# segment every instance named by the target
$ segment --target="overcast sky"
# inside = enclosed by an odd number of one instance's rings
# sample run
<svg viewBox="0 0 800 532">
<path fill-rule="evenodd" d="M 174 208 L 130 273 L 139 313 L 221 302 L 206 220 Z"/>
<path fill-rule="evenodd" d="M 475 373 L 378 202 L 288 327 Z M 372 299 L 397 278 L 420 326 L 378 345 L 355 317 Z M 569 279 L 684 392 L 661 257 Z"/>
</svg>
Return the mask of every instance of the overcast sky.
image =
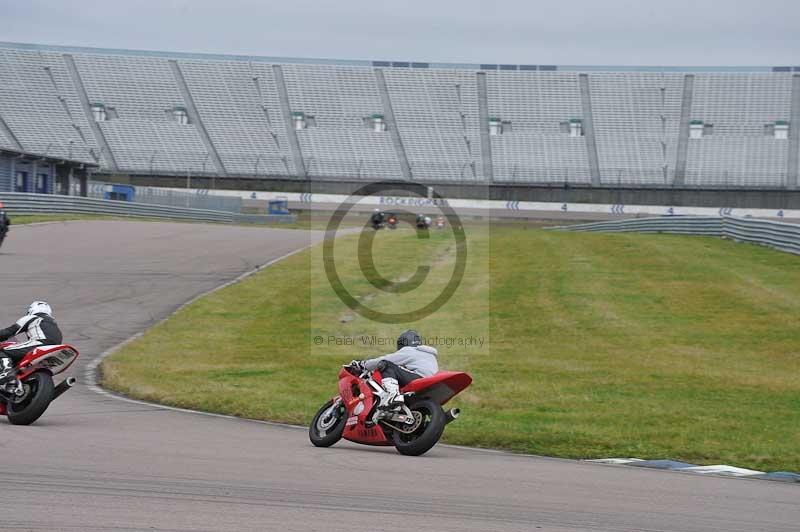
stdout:
<svg viewBox="0 0 800 532">
<path fill-rule="evenodd" d="M 6 41 L 137 49 L 347 59 L 386 59 L 440 62 L 584 65 L 800 65 L 800 0 L 507 0 L 486 1 L 468 0 L 280 0 L 0 0 L 0 40 Z"/>
</svg>

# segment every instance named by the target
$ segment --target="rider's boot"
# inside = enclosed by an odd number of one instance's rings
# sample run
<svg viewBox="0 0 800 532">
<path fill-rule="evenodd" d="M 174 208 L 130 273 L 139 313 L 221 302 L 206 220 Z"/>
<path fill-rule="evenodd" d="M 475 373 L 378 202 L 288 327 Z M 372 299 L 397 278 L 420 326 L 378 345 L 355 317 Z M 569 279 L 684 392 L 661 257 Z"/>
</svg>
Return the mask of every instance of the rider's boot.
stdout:
<svg viewBox="0 0 800 532">
<path fill-rule="evenodd" d="M 397 405 L 404 403 L 404 399 L 403 395 L 399 393 L 399 384 L 396 378 L 382 378 L 382 385 L 387 394 L 382 399 L 379 406 L 386 408 L 392 408 Z"/>
<path fill-rule="evenodd" d="M 14 367 L 12 359 L 8 357 L 0 357 L 0 385 L 4 384 L 12 380 L 13 380 L 13 373 Z"/>
</svg>

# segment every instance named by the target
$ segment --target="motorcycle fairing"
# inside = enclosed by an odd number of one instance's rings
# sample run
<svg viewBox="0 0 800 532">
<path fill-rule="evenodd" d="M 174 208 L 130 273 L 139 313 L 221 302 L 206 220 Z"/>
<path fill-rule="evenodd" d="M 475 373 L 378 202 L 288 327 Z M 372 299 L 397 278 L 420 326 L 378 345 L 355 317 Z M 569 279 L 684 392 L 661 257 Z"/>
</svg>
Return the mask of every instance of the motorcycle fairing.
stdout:
<svg viewBox="0 0 800 532">
<path fill-rule="evenodd" d="M 375 408 L 374 392 L 366 381 L 357 377 L 342 369 L 339 374 L 339 394 L 346 411 L 347 420 L 342 438 L 359 443 L 370 445 L 392 445 L 381 428 L 377 425 L 367 426 L 368 421 Z M 373 377 L 379 372 L 374 372 Z M 363 394 L 363 399 L 358 396 Z"/>
<path fill-rule="evenodd" d="M 445 371 L 441 371 L 432 376 L 414 380 L 400 390 L 404 393 L 413 392 L 420 397 L 427 397 L 443 405 L 448 402 L 451 398 L 469 386 L 473 380 L 467 373 L 461 372 Z"/>
<path fill-rule="evenodd" d="M 18 371 L 17 378 L 22 379 L 36 371 L 43 369 L 47 370 L 53 375 L 57 375 L 67 370 L 77 358 L 79 353 L 74 347 L 66 344 L 56 345 L 41 346 L 33 349 L 24 356 L 17 365 Z M 0 348 L 14 347 L 14 342 L 1 342 Z"/>
<path fill-rule="evenodd" d="M 17 369 L 16 378 L 21 381 L 38 371 L 46 371 L 52 375 L 57 375 L 64 372 L 72 365 L 79 355 L 78 351 L 72 346 L 65 344 L 42 346 L 30 350 L 16 365 Z M 58 385 L 55 390 L 54 399 L 70 388 L 74 383 L 74 378 L 71 382 L 65 381 Z M 0 397 L 0 415 L 7 415 L 7 405 L 4 398 Z M 0 342 L 0 349 L 14 346 L 15 342 Z"/>
</svg>

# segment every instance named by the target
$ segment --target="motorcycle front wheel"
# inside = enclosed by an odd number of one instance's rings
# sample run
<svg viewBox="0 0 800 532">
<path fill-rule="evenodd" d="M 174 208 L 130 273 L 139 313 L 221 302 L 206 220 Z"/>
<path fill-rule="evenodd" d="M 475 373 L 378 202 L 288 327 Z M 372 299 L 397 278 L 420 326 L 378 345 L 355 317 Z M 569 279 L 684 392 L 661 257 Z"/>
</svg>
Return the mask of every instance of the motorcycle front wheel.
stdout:
<svg viewBox="0 0 800 532">
<path fill-rule="evenodd" d="M 48 373 L 44 371 L 38 371 L 24 380 L 23 384 L 26 389 L 26 393 L 18 400 L 9 400 L 7 406 L 7 417 L 10 423 L 17 425 L 29 425 L 35 422 L 45 412 L 53 398 L 54 394 L 54 387 L 52 376 Z"/>
<path fill-rule="evenodd" d="M 446 424 L 446 417 L 440 405 L 435 401 L 424 399 L 409 404 L 409 408 L 416 419 L 414 424 L 409 427 L 409 432 L 402 432 L 395 430 L 393 434 L 393 442 L 398 452 L 404 455 L 413 456 L 419 456 L 431 449 L 440 439 Z"/>
<path fill-rule="evenodd" d="M 315 415 L 309 428 L 309 437 L 312 444 L 318 447 L 328 447 L 339 441 L 342 437 L 344 430 L 346 421 L 345 408 L 341 405 L 334 405 L 334 400 L 330 400 L 323 405 Z"/>
</svg>

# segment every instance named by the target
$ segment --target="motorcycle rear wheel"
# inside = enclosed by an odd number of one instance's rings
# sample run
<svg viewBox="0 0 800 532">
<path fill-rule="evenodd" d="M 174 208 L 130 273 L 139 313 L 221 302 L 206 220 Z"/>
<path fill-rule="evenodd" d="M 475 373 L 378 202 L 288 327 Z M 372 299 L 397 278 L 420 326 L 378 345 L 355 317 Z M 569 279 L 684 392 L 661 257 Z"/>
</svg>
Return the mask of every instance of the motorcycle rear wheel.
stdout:
<svg viewBox="0 0 800 532">
<path fill-rule="evenodd" d="M 344 431 L 346 420 L 344 409 L 341 405 L 334 411 L 333 407 L 334 405 L 333 400 L 328 400 L 319 410 L 314 417 L 309 428 L 309 438 L 312 444 L 317 447 L 328 447 L 336 443 L 341 439 Z"/>
<path fill-rule="evenodd" d="M 421 415 L 421 422 L 419 428 L 409 435 L 395 430 L 392 437 L 397 451 L 404 455 L 417 456 L 424 454 L 434 446 L 440 439 L 446 424 L 446 417 L 441 407 L 437 402 L 426 399 L 422 399 L 409 404 L 409 409 L 416 415 Z"/>
<path fill-rule="evenodd" d="M 29 425 L 38 420 L 48 407 L 54 396 L 54 386 L 52 376 L 48 373 L 44 371 L 38 371 L 26 379 L 23 383 L 29 386 L 28 395 L 19 402 L 8 401 L 7 408 L 7 417 L 10 423 L 17 425 Z"/>
</svg>

